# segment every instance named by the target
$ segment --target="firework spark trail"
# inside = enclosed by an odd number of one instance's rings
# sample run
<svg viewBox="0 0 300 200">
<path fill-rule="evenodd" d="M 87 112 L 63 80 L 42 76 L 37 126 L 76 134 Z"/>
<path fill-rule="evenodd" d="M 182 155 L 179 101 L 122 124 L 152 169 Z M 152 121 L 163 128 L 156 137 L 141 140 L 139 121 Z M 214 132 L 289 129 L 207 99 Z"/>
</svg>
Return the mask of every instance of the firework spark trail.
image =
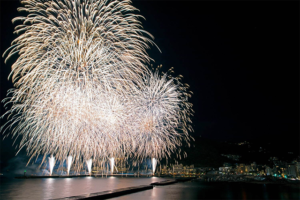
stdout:
<svg viewBox="0 0 300 200">
<path fill-rule="evenodd" d="M 170 152 L 175 152 L 177 147 L 182 145 L 182 141 L 188 141 L 191 139 L 187 132 L 193 131 L 190 122 L 190 117 L 193 112 L 191 103 L 188 102 L 188 98 L 192 95 L 188 91 L 188 86 L 180 83 L 180 77 L 175 78 L 169 77 L 168 79 L 168 74 L 160 75 L 158 71 L 154 72 L 144 77 L 145 86 L 140 89 L 138 101 L 136 102 L 138 111 L 136 112 L 138 121 L 134 123 L 138 125 L 136 134 L 137 140 L 141 142 L 134 151 L 137 152 L 137 156 L 141 156 L 152 157 L 160 159 L 167 156 L 170 156 Z"/>
<path fill-rule="evenodd" d="M 86 160 L 92 159 L 93 165 L 103 165 L 103 161 L 115 157 L 143 159 L 149 157 L 160 159 L 169 155 L 182 145 L 182 141 L 189 141 L 188 131 L 192 131 L 190 117 L 192 113 L 192 106 L 188 101 L 190 94 L 187 86 L 181 83 L 180 77 L 173 78 L 166 74 L 160 76 L 158 72 L 151 72 L 146 65 L 152 59 L 147 55 L 146 50 L 152 42 L 152 36 L 143 30 L 138 15 L 134 14 L 137 9 L 130 5 L 130 1 L 88 0 L 23 0 L 24 7 L 17 9 L 29 13 L 26 17 L 16 17 L 13 22 L 20 21 L 24 23 L 15 27 L 16 31 L 20 36 L 13 41 L 12 45 L 4 54 L 9 60 L 15 53 L 20 55 L 12 67 L 11 77 L 15 88 L 8 91 L 8 97 L 3 101 L 12 105 L 5 115 L 10 119 L 2 129 L 11 129 L 11 133 L 14 137 L 21 136 L 20 148 L 27 147 L 28 155 L 32 157 L 44 155 L 44 162 L 48 154 L 53 154 L 57 161 L 65 161 L 69 155 L 73 157 L 73 165 L 79 170 Z"/>
<path fill-rule="evenodd" d="M 67 161 L 67 175 L 71 174 L 70 173 L 70 171 L 72 163 L 72 156 L 68 156 Z"/>
</svg>

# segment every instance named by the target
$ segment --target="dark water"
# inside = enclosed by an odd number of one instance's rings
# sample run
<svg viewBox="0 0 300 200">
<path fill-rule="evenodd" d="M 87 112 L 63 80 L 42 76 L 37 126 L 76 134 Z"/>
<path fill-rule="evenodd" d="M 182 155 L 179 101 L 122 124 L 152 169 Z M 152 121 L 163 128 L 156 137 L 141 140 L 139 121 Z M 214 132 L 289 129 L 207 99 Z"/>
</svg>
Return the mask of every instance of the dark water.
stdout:
<svg viewBox="0 0 300 200">
<path fill-rule="evenodd" d="M 154 187 L 154 189 L 123 196 L 112 199 L 131 200 L 136 200 L 140 199 L 145 200 L 166 200 L 177 200 L 181 199 L 185 200 L 196 199 L 224 199 L 228 200 L 233 199 L 241 199 L 245 200 L 254 199 L 293 199 L 300 200 L 300 188 L 295 186 L 277 185 L 265 184 L 225 183 L 219 183 L 188 182 L 184 183 L 178 183 L 171 185 Z M 124 178 L 118 177 L 100 178 L 87 177 L 83 178 L 31 179 L 1 179 L 0 192 L 0 200 L 13 199 L 46 199 L 59 198 L 84 194 L 120 188 L 124 188 L 132 186 L 144 185 L 159 181 L 165 180 L 165 179 L 153 177 L 151 178 Z"/>
<path fill-rule="evenodd" d="M 253 200 L 269 200 L 274 199 L 287 200 L 291 199 L 300 200 L 300 188 L 282 185 L 269 184 L 263 185 L 265 184 L 227 183 L 187 182 L 184 183 L 177 183 L 173 185 L 155 187 L 154 189 L 132 194 L 119 197 L 112 199 L 125 200 L 136 200 L 140 199 L 145 200 L 185 200 L 208 199 L 214 199 L 218 200 L 221 199 L 232 200 L 230 199 Z"/>
</svg>

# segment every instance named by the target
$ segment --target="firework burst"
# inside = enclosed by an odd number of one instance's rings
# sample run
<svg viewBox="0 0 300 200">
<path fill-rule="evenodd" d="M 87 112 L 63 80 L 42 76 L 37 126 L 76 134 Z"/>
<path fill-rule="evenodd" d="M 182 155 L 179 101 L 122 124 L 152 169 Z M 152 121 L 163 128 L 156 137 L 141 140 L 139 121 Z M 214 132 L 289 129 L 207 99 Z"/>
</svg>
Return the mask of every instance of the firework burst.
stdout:
<svg viewBox="0 0 300 200">
<path fill-rule="evenodd" d="M 139 20 L 141 16 L 133 13 L 138 10 L 132 6 L 128 0 L 121 1 L 97 0 L 22 0 L 24 7 L 17 9 L 28 13 L 27 17 L 16 17 L 13 22 L 22 21 L 21 25 L 17 25 L 14 32 L 21 35 L 12 42 L 12 46 L 3 54 L 9 59 L 15 54 L 20 55 L 12 67 L 11 77 L 15 87 L 8 92 L 8 97 L 3 101 L 12 106 L 5 115 L 10 119 L 2 129 L 9 130 L 14 137 L 21 136 L 20 149 L 26 146 L 28 154 L 32 157 L 43 155 L 45 160 L 47 155 L 52 155 L 59 161 L 64 161 L 72 155 L 72 162 L 79 170 L 88 159 L 90 163 L 101 163 L 115 157 L 143 159 L 147 157 L 154 157 L 158 159 L 168 156 L 182 145 L 182 141 L 189 141 L 190 137 L 187 132 L 192 131 L 190 117 L 192 112 L 192 106 L 188 101 L 190 94 L 188 86 L 181 83 L 180 77 L 172 77 L 166 74 L 160 75 L 158 71 L 152 73 L 147 66 L 151 59 L 146 52 L 150 45 L 155 45 L 152 41 L 153 37 L 147 32 L 143 30 Z"/>
<path fill-rule="evenodd" d="M 188 91 L 188 85 L 185 85 L 180 82 L 181 76 L 175 78 L 167 74 L 160 75 L 158 71 L 144 76 L 144 86 L 139 91 L 139 97 L 136 102 L 137 116 L 135 124 L 137 125 L 136 130 L 137 131 L 136 136 L 141 143 L 136 149 L 137 155 L 142 157 L 144 156 L 153 157 L 159 159 L 170 155 L 171 152 L 175 152 L 178 147 L 182 145 L 182 141 L 188 141 L 192 138 L 187 133 L 193 131 L 190 118 L 193 112 L 192 108 L 192 104 L 187 101 L 192 94 Z"/>
</svg>

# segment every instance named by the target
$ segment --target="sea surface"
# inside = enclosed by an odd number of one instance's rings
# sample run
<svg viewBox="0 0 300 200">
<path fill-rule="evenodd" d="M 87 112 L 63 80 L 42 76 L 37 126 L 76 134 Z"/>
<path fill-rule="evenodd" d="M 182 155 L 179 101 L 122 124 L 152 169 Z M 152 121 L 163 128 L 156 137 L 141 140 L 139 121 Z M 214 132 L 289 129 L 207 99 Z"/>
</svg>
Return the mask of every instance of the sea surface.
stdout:
<svg viewBox="0 0 300 200">
<path fill-rule="evenodd" d="M 145 200 L 195 200 L 199 199 L 230 200 L 276 200 L 289 200 L 291 199 L 296 200 L 300 200 L 300 187 L 275 184 L 265 184 L 243 183 L 236 183 L 214 182 L 193 182 L 178 183 L 171 185 L 154 187 L 154 189 L 131 194 L 111 199 L 126 200 L 136 200 L 140 199 Z"/>
<path fill-rule="evenodd" d="M 165 180 L 165 179 L 153 177 L 149 178 L 141 178 L 111 177 L 105 178 L 83 177 L 77 178 L 52 178 L 30 179 L 1 178 L 0 193 L 0 199 L 6 200 L 32 200 L 51 199 L 60 198 L 79 195 L 98 192 L 121 188 L 143 185 L 149 185 L 150 183 Z"/>
<path fill-rule="evenodd" d="M 194 181 L 192 182 L 178 183 L 165 186 L 157 186 L 153 189 L 122 196 L 114 199 L 129 200 L 173 200 L 210 199 L 241 199 L 245 200 L 250 199 L 280 199 L 284 200 L 289 199 L 293 199 L 300 200 L 300 188 L 295 186 L 280 185 L 274 184 L 261 184 L 239 183 L 229 183 L 201 182 Z M 157 177 L 143 178 L 110 177 L 106 178 L 82 177 L 80 178 L 54 178 L 32 179 L 25 179 L 3 178 L 0 179 L 0 199 L 6 200 L 15 199 L 19 200 L 52 199 L 79 195 L 115 189 L 149 184 L 153 182 L 162 181 L 167 179 Z"/>
</svg>

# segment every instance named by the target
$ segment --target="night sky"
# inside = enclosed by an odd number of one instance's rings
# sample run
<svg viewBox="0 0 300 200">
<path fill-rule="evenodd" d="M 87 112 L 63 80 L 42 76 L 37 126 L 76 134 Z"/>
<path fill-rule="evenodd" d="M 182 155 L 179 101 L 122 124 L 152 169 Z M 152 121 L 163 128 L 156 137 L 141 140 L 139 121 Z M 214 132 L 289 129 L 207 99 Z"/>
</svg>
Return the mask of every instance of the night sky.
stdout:
<svg viewBox="0 0 300 200">
<path fill-rule="evenodd" d="M 191 101 L 194 105 L 195 114 L 193 118 L 194 136 L 203 138 L 232 141 L 270 141 L 280 144 L 279 148 L 286 149 L 292 147 L 299 151 L 299 1 L 293 1 L 154 1 L 148 1 L 133 1 L 133 5 L 139 9 L 141 14 L 147 19 L 143 21 L 143 27 L 155 37 L 154 41 L 162 51 L 162 54 L 154 46 L 148 52 L 155 61 L 154 66 L 162 64 L 164 72 L 174 66 L 175 75 L 180 74 L 184 76 L 183 81 L 189 84 L 194 94 Z M 10 42 L 16 37 L 13 32 L 12 18 L 18 15 L 16 8 L 20 6 L 19 1 L 7 0 L 1 0 L 1 40 L 0 51 L 1 55 L 10 46 Z M 1 57 L 0 68 L 1 99 L 5 98 L 7 89 L 12 87 L 11 80 L 7 82 L 7 77 L 10 71 L 11 61 L 6 65 Z M 12 146 L 12 139 L 1 140 L 1 160 L 7 159 L 16 152 Z M 4 111 L 2 103 L 1 108 L 1 116 Z"/>
</svg>

